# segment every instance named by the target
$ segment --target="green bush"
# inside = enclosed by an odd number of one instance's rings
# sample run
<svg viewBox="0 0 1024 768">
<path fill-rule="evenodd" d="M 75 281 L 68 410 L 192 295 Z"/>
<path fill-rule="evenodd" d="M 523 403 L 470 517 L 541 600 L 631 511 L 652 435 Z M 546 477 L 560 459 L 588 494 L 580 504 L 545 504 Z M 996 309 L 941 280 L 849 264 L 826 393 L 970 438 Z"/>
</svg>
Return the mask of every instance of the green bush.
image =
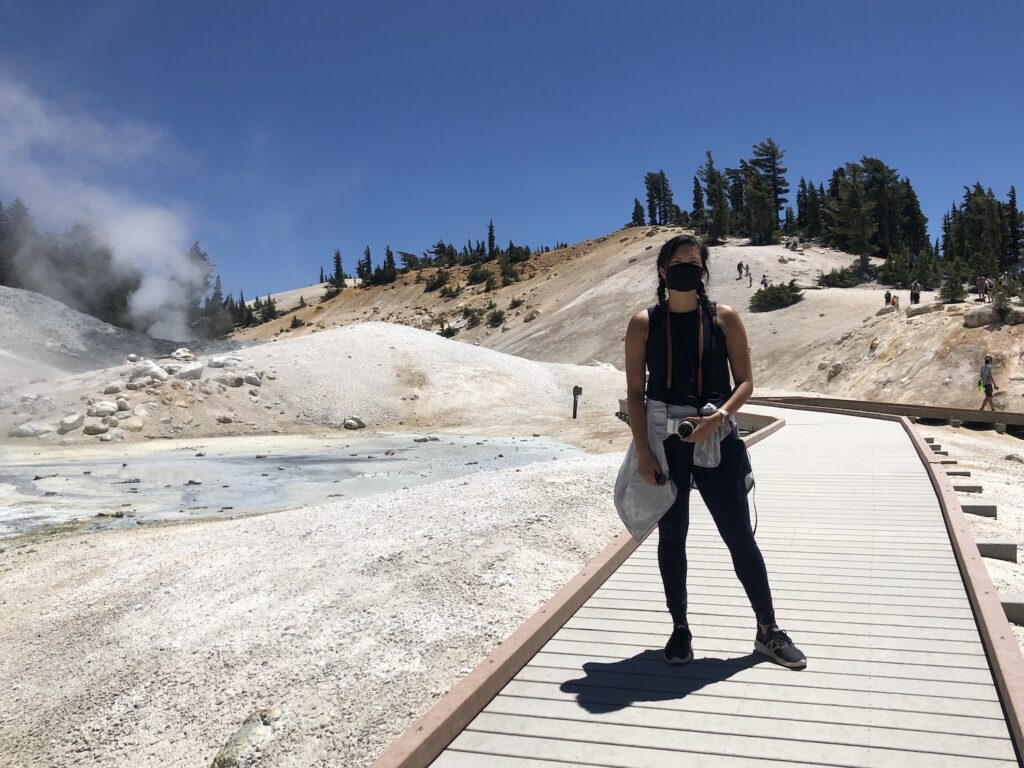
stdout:
<svg viewBox="0 0 1024 768">
<path fill-rule="evenodd" d="M 848 288 L 858 286 L 861 281 L 855 273 L 850 268 L 844 268 L 840 270 L 833 268 L 828 274 L 821 273 L 818 278 L 818 284 L 824 287 L 841 288 Z"/>
<path fill-rule="evenodd" d="M 302 327 L 306 324 L 304 322 L 297 314 L 292 316 L 290 328 L 294 329 Z"/>
<path fill-rule="evenodd" d="M 457 284 L 455 285 L 448 284 L 443 287 L 439 295 L 444 299 L 451 299 L 456 297 L 462 292 L 462 286 Z"/>
<path fill-rule="evenodd" d="M 450 276 L 449 272 L 441 268 L 434 276 L 427 281 L 425 288 L 425 292 L 432 292 L 445 285 L 448 281 Z"/>
<path fill-rule="evenodd" d="M 967 293 L 962 283 L 958 274 L 950 272 L 944 279 L 939 292 L 939 297 L 942 302 L 947 303 L 953 303 L 965 301 Z"/>
<path fill-rule="evenodd" d="M 478 262 L 473 265 L 467 277 L 467 282 L 469 285 L 473 285 L 486 282 L 491 275 L 489 271 L 484 268 L 482 263 Z"/>
<path fill-rule="evenodd" d="M 756 312 L 771 311 L 790 306 L 802 300 L 803 296 L 801 289 L 796 286 L 794 279 L 787 284 L 773 285 L 756 291 L 750 299 L 750 310 Z"/>
<path fill-rule="evenodd" d="M 493 328 L 501 326 L 504 322 L 505 318 L 505 314 L 503 310 L 493 309 L 488 315 L 488 325 Z"/>
<path fill-rule="evenodd" d="M 512 310 L 516 309 L 524 304 L 524 299 L 516 297 L 518 298 L 513 298 L 510 302 L 509 309 Z"/>
<path fill-rule="evenodd" d="M 479 325 L 482 319 L 483 311 L 480 307 L 474 307 L 464 306 L 462 310 L 463 318 L 467 320 L 466 328 L 473 328 Z"/>
<path fill-rule="evenodd" d="M 497 287 L 497 282 L 495 276 L 492 274 L 488 274 L 486 278 L 485 285 L 485 291 L 488 292 L 495 290 Z"/>
<path fill-rule="evenodd" d="M 450 338 L 456 335 L 459 330 L 453 326 L 449 324 L 444 323 L 438 333 L 442 336 L 446 338 Z"/>
</svg>

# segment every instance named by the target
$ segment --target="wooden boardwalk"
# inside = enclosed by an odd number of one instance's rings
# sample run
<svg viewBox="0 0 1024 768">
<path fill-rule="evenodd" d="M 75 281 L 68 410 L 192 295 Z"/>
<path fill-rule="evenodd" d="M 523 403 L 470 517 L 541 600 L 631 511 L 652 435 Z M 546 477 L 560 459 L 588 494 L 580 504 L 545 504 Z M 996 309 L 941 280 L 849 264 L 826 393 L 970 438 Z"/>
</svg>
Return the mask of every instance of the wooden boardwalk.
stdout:
<svg viewBox="0 0 1024 768">
<path fill-rule="evenodd" d="M 617 767 L 787 765 L 887 766 L 1013 766 L 1019 763 L 933 486 L 903 427 L 897 422 L 834 414 L 750 407 L 754 411 L 784 417 L 787 426 L 750 450 L 756 479 L 757 537 L 767 564 L 778 620 L 809 657 L 806 671 L 786 670 L 753 653 L 754 618 L 725 548 L 697 491 L 692 491 L 688 554 L 689 619 L 694 636 L 694 662 L 676 668 L 663 662 L 662 647 L 671 630 L 656 560 L 656 531 L 611 576 L 432 763 L 437 767 L 609 765 Z"/>
</svg>

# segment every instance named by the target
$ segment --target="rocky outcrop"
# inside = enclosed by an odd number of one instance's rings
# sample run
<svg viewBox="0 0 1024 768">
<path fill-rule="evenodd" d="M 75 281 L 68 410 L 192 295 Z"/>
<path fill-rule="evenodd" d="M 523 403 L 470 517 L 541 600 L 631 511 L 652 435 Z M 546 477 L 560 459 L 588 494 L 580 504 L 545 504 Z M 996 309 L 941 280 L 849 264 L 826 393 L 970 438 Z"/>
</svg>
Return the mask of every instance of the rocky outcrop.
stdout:
<svg viewBox="0 0 1024 768">
<path fill-rule="evenodd" d="M 895 312 L 895 307 L 891 305 L 887 305 L 876 312 L 876 316 L 881 316 Z"/>
<path fill-rule="evenodd" d="M 74 414 L 65 417 L 60 420 L 58 431 L 62 435 L 80 428 L 84 422 L 84 414 Z"/>
<path fill-rule="evenodd" d="M 968 310 L 964 315 L 964 326 L 970 328 L 982 327 L 991 324 L 999 322 L 1002 320 L 1000 313 L 991 305 L 982 305 Z"/>
<path fill-rule="evenodd" d="M 352 416 L 345 419 L 343 423 L 343 428 L 352 430 L 365 428 L 365 423 L 358 417 Z"/>
<path fill-rule="evenodd" d="M 231 368 L 235 367 L 242 362 L 241 358 L 233 356 L 221 356 L 211 358 L 208 364 L 210 368 L 222 368 L 226 367 Z"/>
<path fill-rule="evenodd" d="M 830 381 L 840 374 L 844 368 L 844 364 L 840 362 L 836 362 L 831 365 L 828 371 L 827 379 Z"/>
<path fill-rule="evenodd" d="M 91 417 L 106 417 L 115 413 L 119 410 L 118 406 L 115 402 L 107 401 L 99 401 L 88 408 L 87 415 Z"/>
<path fill-rule="evenodd" d="M 907 308 L 907 317 L 913 317 L 925 314 L 942 311 L 944 306 L 940 303 L 931 303 L 933 304 L 919 305 L 914 305 Z"/>
<path fill-rule="evenodd" d="M 1012 307 L 1007 309 L 1003 319 L 1009 325 L 1013 325 L 1024 324 L 1024 308 L 1016 307 Z"/>
<path fill-rule="evenodd" d="M 214 377 L 215 381 L 226 386 L 235 388 L 243 386 L 246 380 L 241 375 L 228 373 L 224 373 Z"/>
<path fill-rule="evenodd" d="M 188 348 L 181 347 L 171 353 L 170 357 L 180 361 L 191 361 L 195 360 L 195 354 Z"/>
</svg>

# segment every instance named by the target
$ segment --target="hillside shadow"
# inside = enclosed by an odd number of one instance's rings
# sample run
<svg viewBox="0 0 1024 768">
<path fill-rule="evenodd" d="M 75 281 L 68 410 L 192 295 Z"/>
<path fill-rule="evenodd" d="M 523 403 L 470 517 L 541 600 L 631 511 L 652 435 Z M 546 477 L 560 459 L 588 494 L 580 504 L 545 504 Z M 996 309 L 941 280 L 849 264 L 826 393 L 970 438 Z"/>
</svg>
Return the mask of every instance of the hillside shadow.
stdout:
<svg viewBox="0 0 1024 768">
<path fill-rule="evenodd" d="M 753 653 L 739 657 L 725 659 L 709 657 L 696 659 L 685 665 L 668 665 L 660 650 L 646 650 L 632 657 L 611 663 L 588 662 L 583 665 L 584 677 L 568 680 L 560 685 L 560 691 L 574 694 L 580 707 L 594 714 L 618 711 L 637 703 L 681 699 L 709 685 L 724 681 L 744 670 L 769 660 L 762 655 Z"/>
</svg>

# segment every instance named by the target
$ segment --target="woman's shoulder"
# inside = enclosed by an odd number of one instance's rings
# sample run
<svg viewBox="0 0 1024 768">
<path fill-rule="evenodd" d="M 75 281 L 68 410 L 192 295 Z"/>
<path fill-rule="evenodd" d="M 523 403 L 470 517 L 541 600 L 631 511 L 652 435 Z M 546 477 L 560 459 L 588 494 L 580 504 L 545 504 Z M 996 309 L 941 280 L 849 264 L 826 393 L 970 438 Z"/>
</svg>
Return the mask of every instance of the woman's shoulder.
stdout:
<svg viewBox="0 0 1024 768">
<path fill-rule="evenodd" d="M 732 327 L 741 322 L 739 314 L 734 308 L 726 304 L 717 303 L 715 307 L 715 312 L 718 323 L 724 328 Z"/>
</svg>

